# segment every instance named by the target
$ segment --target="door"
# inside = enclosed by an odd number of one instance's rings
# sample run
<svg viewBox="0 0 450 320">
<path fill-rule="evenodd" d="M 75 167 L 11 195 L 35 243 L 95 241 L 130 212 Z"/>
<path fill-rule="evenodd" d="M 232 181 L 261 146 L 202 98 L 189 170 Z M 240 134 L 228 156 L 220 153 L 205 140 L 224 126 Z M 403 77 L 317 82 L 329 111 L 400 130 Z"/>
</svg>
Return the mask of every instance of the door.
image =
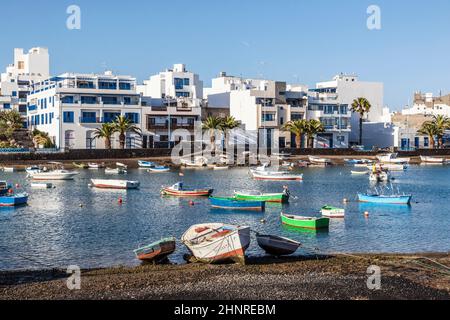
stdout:
<svg viewBox="0 0 450 320">
<path fill-rule="evenodd" d="M 420 148 L 420 141 L 419 137 L 415 137 L 415 148 L 418 149 Z"/>
<path fill-rule="evenodd" d="M 86 132 L 86 149 L 96 149 L 96 138 L 94 136 L 94 131 L 89 130 L 89 131 Z"/>
<path fill-rule="evenodd" d="M 66 130 L 65 133 L 65 148 L 72 149 L 75 145 L 75 134 L 73 130 Z"/>
</svg>

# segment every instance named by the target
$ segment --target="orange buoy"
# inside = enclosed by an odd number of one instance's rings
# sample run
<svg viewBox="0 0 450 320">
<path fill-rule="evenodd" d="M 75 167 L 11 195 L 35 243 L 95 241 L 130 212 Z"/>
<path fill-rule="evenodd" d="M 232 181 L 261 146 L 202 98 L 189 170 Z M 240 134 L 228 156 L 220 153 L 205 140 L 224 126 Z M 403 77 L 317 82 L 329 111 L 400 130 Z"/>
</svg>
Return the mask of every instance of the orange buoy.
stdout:
<svg viewBox="0 0 450 320">
<path fill-rule="evenodd" d="M 121 204 L 119 205 L 123 204 L 123 200 L 122 197 L 119 197 L 118 202 L 118 204 Z"/>
</svg>

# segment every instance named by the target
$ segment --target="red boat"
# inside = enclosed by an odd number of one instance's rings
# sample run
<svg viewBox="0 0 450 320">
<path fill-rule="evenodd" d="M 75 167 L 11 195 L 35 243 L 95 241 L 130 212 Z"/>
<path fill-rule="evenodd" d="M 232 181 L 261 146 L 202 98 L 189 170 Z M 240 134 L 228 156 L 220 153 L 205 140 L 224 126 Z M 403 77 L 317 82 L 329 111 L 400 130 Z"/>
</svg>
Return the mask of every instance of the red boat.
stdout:
<svg viewBox="0 0 450 320">
<path fill-rule="evenodd" d="M 161 194 L 164 195 L 174 196 L 185 197 L 194 197 L 205 196 L 209 196 L 213 193 L 214 189 L 188 189 L 184 188 L 182 183 L 181 182 L 176 184 L 171 187 L 165 187 L 161 190 Z"/>
</svg>

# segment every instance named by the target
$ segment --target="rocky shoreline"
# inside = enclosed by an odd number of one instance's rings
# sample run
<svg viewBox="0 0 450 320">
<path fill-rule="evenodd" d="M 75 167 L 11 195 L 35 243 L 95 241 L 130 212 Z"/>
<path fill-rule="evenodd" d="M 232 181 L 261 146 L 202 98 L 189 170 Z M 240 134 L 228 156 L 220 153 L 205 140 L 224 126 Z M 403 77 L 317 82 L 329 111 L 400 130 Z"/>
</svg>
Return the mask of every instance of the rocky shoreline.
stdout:
<svg viewBox="0 0 450 320">
<path fill-rule="evenodd" d="M 132 268 L 123 267 L 89 270 L 82 270 L 81 275 L 81 290 L 69 290 L 66 283 L 68 276 L 64 270 L 20 271 L 0 272 L 0 300 L 109 300 L 114 299 L 127 300 L 131 299 L 146 300 L 198 300 L 202 299 L 215 300 L 239 300 L 243 299 L 260 300 L 320 300 L 339 299 L 350 300 L 385 299 L 409 299 L 450 300 L 450 255 L 444 254 L 395 255 L 343 255 L 296 257 L 280 259 L 272 258 L 249 258 L 247 265 L 206 265 L 198 264 L 176 265 L 149 265 Z M 372 264 L 381 268 L 381 290 L 368 290 L 367 282 L 370 275 L 367 270 Z"/>
</svg>

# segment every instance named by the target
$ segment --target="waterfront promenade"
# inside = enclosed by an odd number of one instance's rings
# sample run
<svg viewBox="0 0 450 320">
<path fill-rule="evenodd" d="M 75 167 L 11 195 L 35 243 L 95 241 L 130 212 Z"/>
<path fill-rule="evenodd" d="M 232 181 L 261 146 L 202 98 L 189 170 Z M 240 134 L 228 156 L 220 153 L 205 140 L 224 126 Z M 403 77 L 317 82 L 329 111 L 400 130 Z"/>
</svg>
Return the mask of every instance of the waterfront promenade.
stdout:
<svg viewBox="0 0 450 320">
<path fill-rule="evenodd" d="M 445 254 L 409 255 L 373 255 L 312 256 L 280 259 L 270 258 L 251 259 L 247 266 L 235 265 L 151 265 L 132 268 L 112 268 L 81 271 L 81 290 L 68 290 L 66 286 L 67 275 L 64 270 L 19 272 L 0 272 L 0 299 L 33 299 L 42 300 L 103 299 L 200 300 L 207 299 L 234 300 L 239 299 L 262 300 L 304 300 L 353 299 L 357 300 L 378 299 L 411 299 L 450 300 L 450 285 L 449 270 L 441 267 L 450 263 L 450 256 Z M 369 290 L 367 286 L 367 268 L 371 265 L 378 265 L 381 269 L 381 290 Z"/>
</svg>

